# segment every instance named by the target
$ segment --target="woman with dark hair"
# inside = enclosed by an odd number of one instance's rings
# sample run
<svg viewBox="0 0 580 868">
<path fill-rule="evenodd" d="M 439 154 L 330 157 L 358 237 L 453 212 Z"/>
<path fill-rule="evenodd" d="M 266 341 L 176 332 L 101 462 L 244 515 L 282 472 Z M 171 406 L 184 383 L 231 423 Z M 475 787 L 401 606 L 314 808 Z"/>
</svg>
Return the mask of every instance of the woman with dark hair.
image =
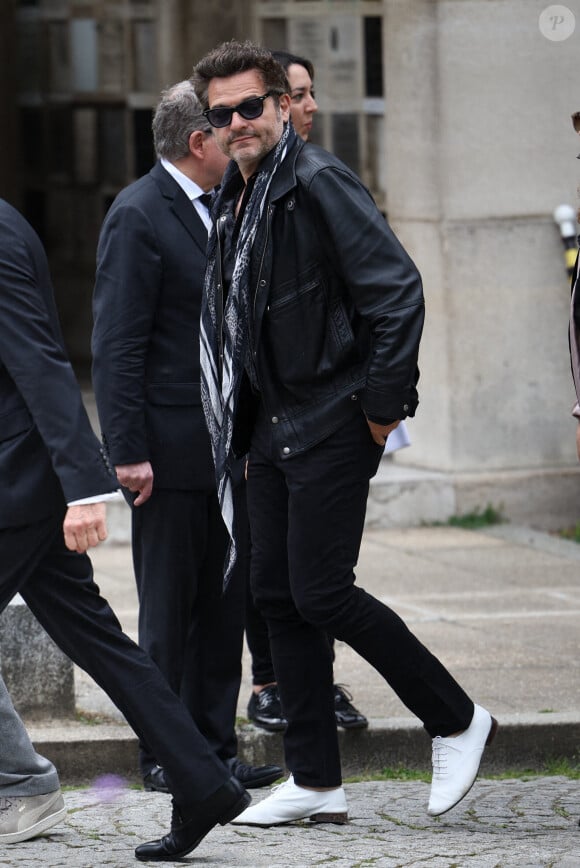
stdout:
<svg viewBox="0 0 580 868">
<path fill-rule="evenodd" d="M 286 51 L 273 51 L 272 55 L 275 59 L 285 70 L 290 88 L 291 104 L 291 114 L 292 122 L 297 133 L 302 139 L 307 140 L 311 131 L 313 120 L 313 114 L 319 110 L 316 102 L 313 84 L 314 74 L 314 68 L 311 62 L 307 59 Z"/>
</svg>

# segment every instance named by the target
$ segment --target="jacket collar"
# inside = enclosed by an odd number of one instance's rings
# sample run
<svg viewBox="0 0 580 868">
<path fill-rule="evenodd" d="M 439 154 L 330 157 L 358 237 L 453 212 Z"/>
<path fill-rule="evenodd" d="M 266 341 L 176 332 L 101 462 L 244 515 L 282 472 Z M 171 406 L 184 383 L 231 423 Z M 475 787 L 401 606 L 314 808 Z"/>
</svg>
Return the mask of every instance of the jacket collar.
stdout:
<svg viewBox="0 0 580 868">
<path fill-rule="evenodd" d="M 295 135 L 295 140 L 290 146 L 289 151 L 273 179 L 270 191 L 270 200 L 274 201 L 285 196 L 291 190 L 296 187 L 297 183 L 296 176 L 296 163 L 299 155 L 304 147 L 305 143 L 299 136 Z"/>
<path fill-rule="evenodd" d="M 182 224 L 203 252 L 205 253 L 207 244 L 207 231 L 193 204 L 180 186 L 158 161 L 150 171 L 150 175 L 157 185 L 163 197 L 168 200 L 170 209 L 176 217 Z"/>
</svg>

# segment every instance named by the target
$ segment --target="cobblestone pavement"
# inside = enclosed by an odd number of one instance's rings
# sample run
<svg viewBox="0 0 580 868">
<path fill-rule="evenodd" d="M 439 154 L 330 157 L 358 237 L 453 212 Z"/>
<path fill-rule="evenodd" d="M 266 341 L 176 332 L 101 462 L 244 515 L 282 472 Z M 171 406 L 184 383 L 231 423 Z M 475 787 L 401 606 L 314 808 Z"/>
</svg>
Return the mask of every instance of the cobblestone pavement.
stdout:
<svg viewBox="0 0 580 868">
<path fill-rule="evenodd" d="M 514 780 L 479 780 L 461 805 L 441 818 L 431 819 L 426 814 L 428 784 L 417 782 L 381 782 L 346 784 L 350 821 L 346 826 L 299 824 L 268 829 L 229 826 L 216 828 L 187 859 L 166 864 L 204 866 L 290 868 L 322 866 L 337 868 L 382 868 L 398 866 L 427 866 L 431 868 L 493 868 L 551 866 L 574 868 L 580 867 L 580 782 L 561 777 L 537 778 Z M 65 796 L 68 809 L 67 819 L 48 836 L 16 845 L 5 845 L 0 854 L 0 864 L 25 868 L 90 868 L 135 866 L 134 847 L 142 841 L 156 837 L 168 829 L 170 806 L 169 796 L 102 785 L 93 789 L 68 791 Z M 267 793 L 261 791 L 253 796 L 257 801 Z"/>
</svg>

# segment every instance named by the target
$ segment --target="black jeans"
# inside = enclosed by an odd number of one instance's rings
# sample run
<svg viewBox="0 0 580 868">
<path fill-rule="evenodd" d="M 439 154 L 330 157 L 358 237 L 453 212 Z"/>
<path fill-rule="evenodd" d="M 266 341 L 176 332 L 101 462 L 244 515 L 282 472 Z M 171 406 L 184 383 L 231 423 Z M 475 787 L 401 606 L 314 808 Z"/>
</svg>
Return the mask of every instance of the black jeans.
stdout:
<svg viewBox="0 0 580 868">
<path fill-rule="evenodd" d="M 267 624 L 256 606 L 250 590 L 248 589 L 245 612 L 246 619 L 245 624 L 246 639 L 251 658 L 252 685 L 266 685 L 276 681 L 273 666 Z"/>
<path fill-rule="evenodd" d="M 270 421 L 260 412 L 253 435 L 248 466 L 248 505 L 252 540 L 251 583 L 256 603 L 268 623 L 273 661 L 284 711 L 289 723 L 285 736 L 286 764 L 299 785 L 329 787 L 340 785 L 341 775 L 332 687 L 332 662 L 327 632 L 346 643 L 377 669 L 408 708 L 421 719 L 430 736 L 445 736 L 469 726 L 473 713 L 473 703 L 439 661 L 419 641 L 392 610 L 355 585 L 354 567 L 358 561 L 370 479 L 376 472 L 383 450 L 372 439 L 362 412 L 321 443 L 302 454 L 283 460 L 272 447 Z"/>
</svg>

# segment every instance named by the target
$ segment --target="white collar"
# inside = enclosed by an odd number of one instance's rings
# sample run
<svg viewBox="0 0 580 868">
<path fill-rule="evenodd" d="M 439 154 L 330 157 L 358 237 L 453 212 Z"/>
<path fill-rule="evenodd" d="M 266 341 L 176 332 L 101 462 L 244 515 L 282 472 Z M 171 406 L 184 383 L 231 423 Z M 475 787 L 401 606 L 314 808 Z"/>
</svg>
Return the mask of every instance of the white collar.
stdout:
<svg viewBox="0 0 580 868">
<path fill-rule="evenodd" d="M 163 167 L 174 179 L 184 191 L 190 200 L 195 200 L 204 193 L 204 190 L 195 182 L 178 169 L 173 163 L 164 158 L 160 158 L 160 162 Z"/>
</svg>

